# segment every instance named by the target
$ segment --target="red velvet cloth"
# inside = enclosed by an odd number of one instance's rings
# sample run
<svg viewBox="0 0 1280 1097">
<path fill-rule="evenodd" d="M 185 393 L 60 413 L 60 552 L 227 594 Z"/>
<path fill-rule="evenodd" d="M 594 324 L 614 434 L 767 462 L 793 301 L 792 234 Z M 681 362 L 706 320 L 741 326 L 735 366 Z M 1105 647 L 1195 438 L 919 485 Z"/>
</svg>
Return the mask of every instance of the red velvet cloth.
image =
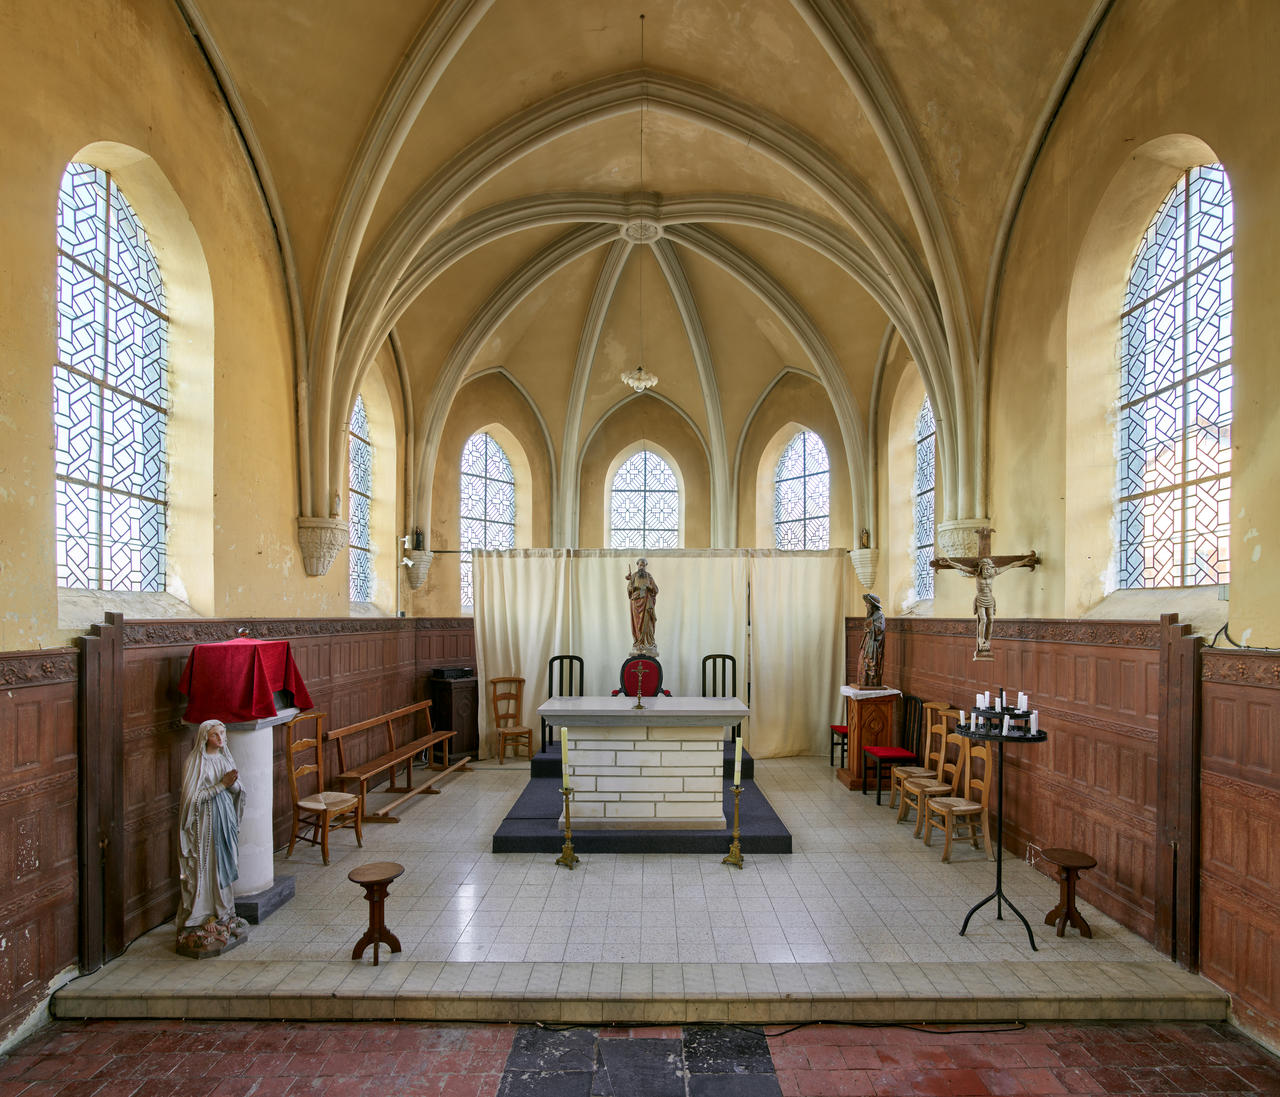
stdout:
<svg viewBox="0 0 1280 1097">
<path fill-rule="evenodd" d="M 276 715 L 273 693 L 280 690 L 289 690 L 297 707 L 304 710 L 312 707 L 312 700 L 294 661 L 287 641 L 266 641 L 239 637 L 227 642 L 195 645 L 183 670 L 179 689 L 190 699 L 184 719 L 192 724 L 215 718 L 226 723 L 246 722 Z"/>
</svg>

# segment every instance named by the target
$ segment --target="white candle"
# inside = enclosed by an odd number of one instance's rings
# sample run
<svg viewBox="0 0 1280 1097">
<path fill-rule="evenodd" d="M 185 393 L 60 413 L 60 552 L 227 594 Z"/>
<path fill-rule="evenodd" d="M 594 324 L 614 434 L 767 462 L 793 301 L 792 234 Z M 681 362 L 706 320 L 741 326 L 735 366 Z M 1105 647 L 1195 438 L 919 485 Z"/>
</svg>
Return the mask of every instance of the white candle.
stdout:
<svg viewBox="0 0 1280 1097">
<path fill-rule="evenodd" d="M 1009 716 L 1006 715 L 1003 717 L 1002 732 L 1003 735 L 1007 735 L 1009 731 Z"/>
<path fill-rule="evenodd" d="M 1038 734 L 1038 710 L 1032 711 L 1030 719 L 1030 730 L 1032 734 Z"/>
<path fill-rule="evenodd" d="M 563 787 L 567 788 L 571 787 L 569 781 L 569 771 L 567 755 L 567 727 L 560 727 L 560 747 L 562 770 L 562 781 Z"/>
<path fill-rule="evenodd" d="M 997 696 L 995 700 L 995 709 L 998 713 L 1003 711 L 1003 704 L 1001 696 Z"/>
<path fill-rule="evenodd" d="M 1018 692 L 1018 709 L 1021 711 L 1026 711 L 1028 699 L 1026 692 Z"/>
<path fill-rule="evenodd" d="M 978 692 L 975 696 L 975 707 L 980 708 L 985 707 L 983 694 Z"/>
<path fill-rule="evenodd" d="M 739 736 L 735 738 L 735 754 L 734 777 L 733 786 L 737 787 L 741 785 L 742 751 L 742 738 Z"/>
</svg>

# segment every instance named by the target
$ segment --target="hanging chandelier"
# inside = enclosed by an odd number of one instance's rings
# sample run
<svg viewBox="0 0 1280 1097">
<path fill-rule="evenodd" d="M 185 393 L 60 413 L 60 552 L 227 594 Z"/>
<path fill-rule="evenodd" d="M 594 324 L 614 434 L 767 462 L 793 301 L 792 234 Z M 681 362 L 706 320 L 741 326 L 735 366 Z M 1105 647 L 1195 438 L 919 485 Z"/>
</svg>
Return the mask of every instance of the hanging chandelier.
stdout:
<svg viewBox="0 0 1280 1097">
<path fill-rule="evenodd" d="M 634 369 L 620 373 L 620 380 L 639 394 L 658 384 L 658 377 L 644 367 L 644 269 L 642 261 L 639 268 L 639 360 Z M 654 239 L 659 235 L 657 226 L 644 222 L 638 222 L 633 226 L 628 226 L 627 235 L 638 242 Z M 640 109 L 639 141 L 640 191 L 644 191 L 645 122 L 645 104 L 642 98 Z M 640 61 L 642 71 L 644 66 L 644 13 L 639 15 L 640 23 Z"/>
</svg>

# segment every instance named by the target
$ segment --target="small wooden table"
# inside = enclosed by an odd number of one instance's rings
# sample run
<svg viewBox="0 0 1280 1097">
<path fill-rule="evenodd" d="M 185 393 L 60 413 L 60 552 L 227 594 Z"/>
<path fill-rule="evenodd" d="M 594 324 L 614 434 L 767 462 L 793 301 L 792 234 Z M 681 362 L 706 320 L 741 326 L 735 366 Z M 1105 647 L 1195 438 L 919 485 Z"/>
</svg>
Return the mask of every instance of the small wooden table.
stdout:
<svg viewBox="0 0 1280 1097">
<path fill-rule="evenodd" d="M 393 862 L 376 862 L 357 867 L 348 874 L 349 879 L 363 887 L 369 906 L 370 926 L 353 949 L 352 960 L 359 960 L 368 944 L 374 945 L 373 965 L 377 966 L 379 962 L 378 944 L 386 943 L 392 953 L 401 952 L 401 946 L 397 937 L 386 928 L 384 914 L 384 904 L 390 883 L 405 871 L 403 866 Z"/>
<path fill-rule="evenodd" d="M 1083 937 L 1092 938 L 1091 928 L 1080 914 L 1076 906 L 1076 883 L 1080 871 L 1097 867 L 1096 859 L 1082 852 L 1063 848 L 1042 849 L 1041 856 L 1059 869 L 1060 897 L 1058 905 L 1045 916 L 1045 925 L 1056 925 L 1056 936 L 1063 937 L 1068 923 L 1077 928 Z"/>
</svg>

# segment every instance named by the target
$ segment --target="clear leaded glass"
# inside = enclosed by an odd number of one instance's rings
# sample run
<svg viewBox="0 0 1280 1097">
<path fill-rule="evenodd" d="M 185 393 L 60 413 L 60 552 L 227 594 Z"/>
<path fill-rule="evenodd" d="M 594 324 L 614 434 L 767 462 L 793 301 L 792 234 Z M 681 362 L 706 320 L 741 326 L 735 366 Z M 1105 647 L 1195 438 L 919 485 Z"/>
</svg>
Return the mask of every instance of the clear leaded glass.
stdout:
<svg viewBox="0 0 1280 1097">
<path fill-rule="evenodd" d="M 167 470 L 167 316 L 164 286 L 152 246 L 137 216 L 108 173 L 89 164 L 71 163 L 61 179 L 57 215 L 57 358 L 53 372 L 53 411 L 55 435 L 55 534 L 57 583 L 63 587 L 160 592 L 165 589 Z"/>
<path fill-rule="evenodd" d="M 1229 183 L 1223 166 L 1215 164 L 1186 171 L 1161 206 L 1143 238 L 1131 272 L 1122 316 L 1118 491 L 1119 582 L 1122 587 L 1177 587 L 1229 582 L 1229 526 L 1232 395 L 1232 274 L 1233 207 Z"/>
<path fill-rule="evenodd" d="M 827 451 L 819 436 L 811 431 L 801 431 L 795 435 L 782 454 L 775 475 L 774 523 L 776 548 L 785 550 L 828 549 L 830 534 L 830 477 Z"/>
<path fill-rule="evenodd" d="M 936 437 L 936 423 L 929 400 L 926 395 L 915 423 L 915 463 L 913 531 L 913 565 L 914 587 L 917 599 L 931 599 L 934 594 L 934 571 L 928 564 L 934 557 L 935 531 Z"/>
<path fill-rule="evenodd" d="M 501 550 L 513 548 L 515 543 L 515 487 L 512 466 L 501 446 L 487 433 L 479 432 L 469 438 L 462 452 L 460 486 L 460 538 L 461 602 L 464 609 L 474 608 L 474 593 L 471 549 Z"/>
<path fill-rule="evenodd" d="M 610 547 L 618 549 L 654 549 L 677 548 L 679 539 L 679 489 L 674 471 L 659 455 L 643 449 L 626 460 L 618 470 L 612 482 L 610 500 Z"/>
<path fill-rule="evenodd" d="M 370 441 L 367 415 L 362 396 L 357 395 L 349 426 L 349 561 L 350 597 L 352 601 L 367 602 L 372 600 L 373 584 L 370 519 L 372 488 L 373 449 Z"/>
</svg>

